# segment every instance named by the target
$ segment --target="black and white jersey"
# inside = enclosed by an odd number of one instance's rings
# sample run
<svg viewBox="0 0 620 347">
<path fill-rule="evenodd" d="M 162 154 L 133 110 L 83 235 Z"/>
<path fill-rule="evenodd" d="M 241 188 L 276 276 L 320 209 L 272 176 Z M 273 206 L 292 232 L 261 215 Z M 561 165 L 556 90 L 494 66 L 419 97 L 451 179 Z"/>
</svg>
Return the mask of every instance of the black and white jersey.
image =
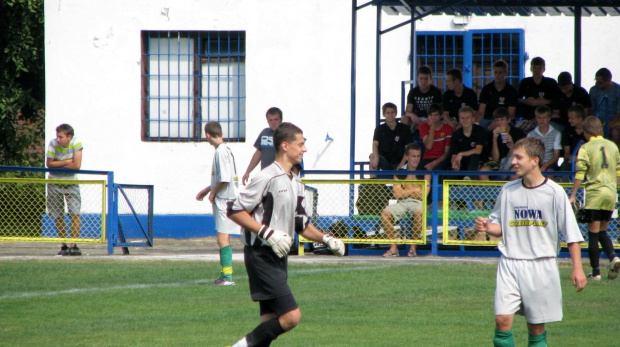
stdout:
<svg viewBox="0 0 620 347">
<path fill-rule="evenodd" d="M 305 214 L 304 186 L 299 177 L 292 172 L 290 177 L 284 171 L 278 162 L 274 162 L 259 173 L 244 190 L 242 190 L 237 198 L 229 207 L 229 215 L 239 211 L 248 211 L 252 216 L 254 220 L 275 230 L 283 231 L 294 238 L 296 218 Z M 242 230 L 242 239 L 245 245 L 254 245 L 257 235 L 247 230 Z M 305 225 L 300 228 L 298 224 L 298 232 L 303 231 Z"/>
</svg>

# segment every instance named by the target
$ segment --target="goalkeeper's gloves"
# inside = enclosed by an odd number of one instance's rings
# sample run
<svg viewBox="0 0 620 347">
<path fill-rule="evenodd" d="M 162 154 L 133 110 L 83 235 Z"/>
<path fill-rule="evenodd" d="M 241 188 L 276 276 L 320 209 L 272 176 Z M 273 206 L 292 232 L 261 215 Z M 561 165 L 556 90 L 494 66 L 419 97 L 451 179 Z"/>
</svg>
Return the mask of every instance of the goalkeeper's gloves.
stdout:
<svg viewBox="0 0 620 347">
<path fill-rule="evenodd" d="M 287 255 L 293 243 L 293 239 L 286 233 L 281 231 L 274 230 L 264 225 L 262 225 L 257 234 L 260 239 L 265 242 L 269 244 L 276 255 L 281 258 Z"/>
<path fill-rule="evenodd" d="M 342 241 L 329 235 L 324 235 L 322 239 L 322 242 L 326 245 L 328 249 L 338 256 L 343 256 L 345 252 L 345 247 Z"/>
</svg>

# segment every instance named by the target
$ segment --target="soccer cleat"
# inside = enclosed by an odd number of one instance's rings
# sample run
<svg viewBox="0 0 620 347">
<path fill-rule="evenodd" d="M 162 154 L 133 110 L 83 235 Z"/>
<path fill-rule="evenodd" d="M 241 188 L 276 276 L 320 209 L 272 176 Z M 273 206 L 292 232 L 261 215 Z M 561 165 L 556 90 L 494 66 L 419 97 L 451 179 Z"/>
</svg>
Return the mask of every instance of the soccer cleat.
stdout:
<svg viewBox="0 0 620 347">
<path fill-rule="evenodd" d="M 68 254 L 71 256 L 81 256 L 81 250 L 74 244 L 73 246 L 69 248 Z"/>
<path fill-rule="evenodd" d="M 595 281 L 599 281 L 601 280 L 601 276 L 600 274 L 598 275 L 594 275 L 591 273 L 587 275 L 587 278 L 590 280 Z"/>
<path fill-rule="evenodd" d="M 64 243 L 61 245 L 61 249 L 58 253 L 58 255 L 65 256 L 70 254 L 70 251 L 68 246 Z"/>
<path fill-rule="evenodd" d="M 610 269 L 608 275 L 608 279 L 611 280 L 617 278 L 620 271 L 620 258 L 616 256 L 610 263 Z"/>
<path fill-rule="evenodd" d="M 234 281 L 230 281 L 224 278 L 219 278 L 213 282 L 213 285 L 228 286 L 236 285 Z"/>
</svg>

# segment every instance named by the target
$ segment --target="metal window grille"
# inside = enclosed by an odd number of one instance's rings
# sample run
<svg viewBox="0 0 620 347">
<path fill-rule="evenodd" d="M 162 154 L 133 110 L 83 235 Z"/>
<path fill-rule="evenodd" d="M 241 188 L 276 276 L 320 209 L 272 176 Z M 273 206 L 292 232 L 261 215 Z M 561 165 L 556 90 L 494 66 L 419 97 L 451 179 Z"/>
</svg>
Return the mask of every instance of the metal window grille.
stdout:
<svg viewBox="0 0 620 347">
<path fill-rule="evenodd" d="M 225 140 L 234 142 L 245 141 L 245 111 L 246 91 L 245 52 L 245 31 L 202 31 L 198 32 L 142 31 L 142 140 L 149 141 L 186 142 L 204 140 L 202 130 L 206 122 L 214 120 L 221 123 Z"/>
<path fill-rule="evenodd" d="M 523 78 L 524 50 L 523 31 L 519 29 L 513 30 L 495 30 L 455 32 L 418 32 L 416 50 L 417 66 L 428 65 L 433 69 L 434 84 L 441 90 L 446 90 L 445 76 L 448 71 L 456 67 L 463 71 L 463 83 L 475 90 L 478 94 L 484 85 L 490 83 L 493 78 L 492 66 L 495 61 L 502 59 L 508 63 L 509 69 L 506 81 L 518 89 L 519 81 Z"/>
</svg>

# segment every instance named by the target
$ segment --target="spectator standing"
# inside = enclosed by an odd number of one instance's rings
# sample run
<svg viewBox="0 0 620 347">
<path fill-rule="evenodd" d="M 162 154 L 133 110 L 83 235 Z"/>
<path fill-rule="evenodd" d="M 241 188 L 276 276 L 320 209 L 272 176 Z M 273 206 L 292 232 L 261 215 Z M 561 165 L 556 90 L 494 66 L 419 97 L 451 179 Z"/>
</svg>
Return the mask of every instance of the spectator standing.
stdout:
<svg viewBox="0 0 620 347">
<path fill-rule="evenodd" d="M 613 211 L 616 207 L 617 193 L 617 184 L 620 179 L 620 155 L 617 146 L 612 142 L 602 137 L 603 129 L 601 121 L 591 115 L 583 123 L 583 129 L 587 142 L 579 150 L 575 170 L 575 179 L 569 200 L 574 204 L 576 200 L 576 194 L 583 181 L 585 184 L 585 210 L 588 221 L 588 249 L 590 264 L 592 268 L 592 272 L 588 277 L 594 280 L 601 280 L 599 264 L 600 260 L 599 241 L 604 252 L 610 261 L 608 279 L 616 279 L 620 270 L 620 260 L 615 253 L 612 241 L 608 236 L 607 231 Z"/>
<path fill-rule="evenodd" d="M 502 60 L 498 60 L 493 65 L 493 81 L 482 88 L 479 99 L 479 105 L 476 117 L 476 122 L 486 130 L 492 130 L 497 125 L 492 125 L 494 111 L 499 107 L 503 107 L 508 110 L 510 117 L 509 121 L 514 119 L 517 102 L 517 91 L 514 87 L 507 83 L 506 79 L 508 72 L 508 66 L 506 62 Z"/>
<path fill-rule="evenodd" d="M 541 171 L 557 171 L 559 168 L 557 163 L 562 149 L 561 142 L 561 133 L 554 128 L 550 126 L 551 114 L 551 110 L 547 105 L 537 106 L 535 113 L 537 125 L 532 131 L 528 133 L 527 137 L 533 137 L 541 139 L 543 142 L 545 150 L 544 156 L 542 159 Z"/>
<path fill-rule="evenodd" d="M 462 170 L 471 171 L 477 171 L 480 166 L 480 159 L 483 148 L 486 142 L 486 131 L 480 126 L 474 123 L 475 112 L 470 106 L 465 106 L 459 110 L 459 120 L 461 127 L 455 131 L 452 137 L 450 146 L 451 158 L 451 166 L 453 170 L 462 171 Z"/>
<path fill-rule="evenodd" d="M 494 307 L 496 328 L 493 342 L 495 346 L 515 346 L 512 328 L 515 314 L 525 315 L 528 331 L 528 346 L 547 346 L 545 324 L 551 322 L 562 320 L 562 292 L 557 257 L 560 250 L 560 230 L 563 234 L 572 260 L 573 269 L 571 279 L 578 292 L 583 290 L 587 283 L 582 267 L 580 245 L 583 239 L 564 188 L 542 175 L 540 168 L 541 161 L 544 154 L 544 145 L 538 138 L 525 138 L 516 143 L 512 162 L 520 179 L 504 184 L 496 201 L 494 209 L 488 218 L 478 217 L 475 222 L 476 231 L 502 238 L 498 245 L 501 255 L 496 276 L 496 285 Z"/>
<path fill-rule="evenodd" d="M 275 150 L 273 146 L 273 135 L 277 127 L 282 123 L 283 115 L 282 111 L 276 107 L 272 107 L 267 110 L 266 117 L 268 124 L 268 128 L 263 129 L 257 138 L 254 144 L 256 150 L 252 157 L 247 169 L 242 178 L 242 184 L 245 185 L 249 178 L 250 174 L 260 161 L 262 170 L 273 162 L 275 158 Z"/>
<path fill-rule="evenodd" d="M 564 159 L 560 167 L 560 171 L 572 171 L 573 153 L 580 142 L 585 144 L 586 139 L 583 133 L 582 124 L 585 119 L 586 113 L 584 107 L 580 105 L 576 105 L 568 108 L 568 120 L 569 126 L 565 127 L 562 133 L 561 142 L 563 150 L 563 155 Z"/>
<path fill-rule="evenodd" d="M 227 204 L 232 203 L 238 194 L 238 179 L 234 157 L 232 152 L 224 141 L 221 125 L 215 121 L 210 121 L 204 126 L 205 135 L 208 141 L 215 149 L 212 165 L 211 184 L 199 192 L 195 198 L 201 202 L 208 193 L 208 201 L 212 204 L 218 243 L 221 269 L 219 278 L 215 280 L 214 285 L 234 285 L 233 276 L 233 267 L 232 250 L 230 242 L 230 235 L 238 235 L 240 232 L 240 227 L 226 216 L 227 212 Z"/>
<path fill-rule="evenodd" d="M 595 85 L 590 88 L 589 92 L 591 103 L 590 115 L 597 116 L 604 124 L 607 123 L 609 131 L 610 139 L 618 146 L 620 146 L 620 85 L 612 81 L 612 73 L 606 68 L 600 68 L 595 75 Z M 602 100 L 607 96 L 607 101 Z"/>
<path fill-rule="evenodd" d="M 394 170 L 398 168 L 399 163 L 403 160 L 406 144 L 411 141 L 411 133 L 408 126 L 401 123 L 396 120 L 397 112 L 397 105 L 388 102 L 382 106 L 382 112 L 386 122 L 375 128 L 372 146 L 372 152 L 369 157 L 370 161 L 369 166 L 370 170 Z"/>
<path fill-rule="evenodd" d="M 427 170 L 444 170 L 449 164 L 449 159 L 451 139 L 454 129 L 448 125 L 442 122 L 443 107 L 439 104 L 432 104 L 428 109 L 428 119 L 420 124 L 420 136 L 425 147 L 423 158 L 420 166 Z"/>
<path fill-rule="evenodd" d="M 443 95 L 443 104 L 444 110 L 443 115 L 443 119 L 445 123 L 455 128 L 459 117 L 459 110 L 466 106 L 472 108 L 475 112 L 478 108 L 478 99 L 476 93 L 473 89 L 464 86 L 462 80 L 463 78 L 461 69 L 452 69 L 446 73 L 446 85 L 448 90 Z"/>
<path fill-rule="evenodd" d="M 568 125 L 568 109 L 573 106 L 580 105 L 585 109 L 586 115 L 588 115 L 591 104 L 590 98 L 586 90 L 580 86 L 573 85 L 572 77 L 570 73 L 565 71 L 560 73 L 558 76 L 558 84 L 560 92 L 556 94 L 553 104 L 553 110 L 552 123 L 555 123 L 563 127 Z"/>
<path fill-rule="evenodd" d="M 396 239 L 394 227 L 395 222 L 411 215 L 413 224 L 411 234 L 413 239 L 420 239 L 424 228 L 423 221 L 423 201 L 426 197 L 423 194 L 423 188 L 417 184 L 398 184 L 396 181 L 393 186 L 393 197 L 398 200 L 396 204 L 388 205 L 381 213 L 382 227 L 389 239 Z M 398 170 L 413 171 L 418 170 L 419 165 L 421 158 L 421 149 L 419 145 L 415 143 L 411 143 L 406 146 L 406 165 Z M 391 244 L 389 250 L 382 255 L 385 257 L 399 256 L 398 248 L 396 244 Z M 416 174 L 408 173 L 400 177 L 395 175 L 393 180 L 417 180 Z M 407 255 L 412 258 L 417 256 L 415 244 L 411 244 Z M 430 184 L 430 175 L 425 175 L 427 189 L 426 193 L 428 195 Z"/>
<path fill-rule="evenodd" d="M 417 72 L 417 86 L 410 90 L 407 96 L 407 101 L 405 113 L 402 119 L 403 124 L 410 126 L 413 134 L 418 128 L 419 124 L 427 118 L 427 110 L 430 105 L 435 103 L 442 104 L 442 94 L 441 90 L 432 84 L 433 75 L 431 67 L 425 65 L 420 67 Z"/>
<path fill-rule="evenodd" d="M 80 211 L 81 209 L 81 198 L 80 189 L 78 184 L 48 184 L 47 189 L 47 205 L 50 216 L 55 222 L 59 239 L 67 239 L 67 231 L 64 214 L 65 210 L 65 201 L 67 206 L 67 210 L 70 217 L 70 225 L 69 229 L 71 238 L 78 239 L 81 227 Z M 60 168 L 74 170 L 80 170 L 82 161 L 83 145 L 74 135 L 74 128 L 68 124 L 61 124 L 56 129 L 56 138 L 50 141 L 46 154 L 46 166 L 49 168 Z M 76 256 L 81 255 L 81 251 L 74 242 L 69 248 L 63 241 L 59 255 L 67 255 Z M 66 173 L 50 172 L 48 176 L 51 179 L 76 180 L 78 176 L 74 173 Z"/>
</svg>

